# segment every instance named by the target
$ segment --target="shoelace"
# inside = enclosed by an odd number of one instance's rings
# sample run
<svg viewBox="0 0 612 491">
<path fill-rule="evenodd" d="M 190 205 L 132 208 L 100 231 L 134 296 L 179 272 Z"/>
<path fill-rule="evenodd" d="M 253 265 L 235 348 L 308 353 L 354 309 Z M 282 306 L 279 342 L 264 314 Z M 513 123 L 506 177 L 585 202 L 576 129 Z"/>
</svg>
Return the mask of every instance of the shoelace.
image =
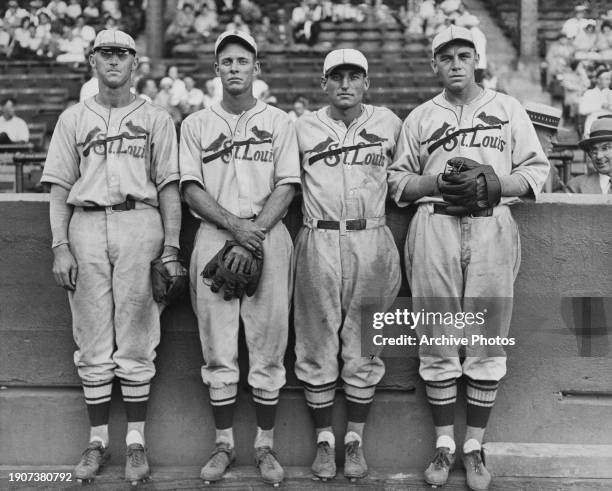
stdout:
<svg viewBox="0 0 612 491">
<path fill-rule="evenodd" d="M 83 453 L 82 459 L 87 467 L 95 464 L 99 458 L 98 455 L 102 456 L 102 452 L 100 447 L 88 447 Z"/>
<path fill-rule="evenodd" d="M 448 453 L 440 450 L 439 449 L 436 453 L 432 462 L 437 468 L 446 467 L 450 467 L 450 461 L 448 455 Z"/>
<path fill-rule="evenodd" d="M 274 451 L 269 447 L 262 447 L 262 450 L 258 457 L 258 461 L 259 465 L 264 465 L 271 469 L 275 469 L 275 463 L 278 459 Z"/>
<path fill-rule="evenodd" d="M 360 460 L 358 451 L 359 447 L 359 443 L 358 441 L 354 441 L 349 443 L 346 447 L 347 451 L 347 455 L 349 459 L 352 463 L 359 464 Z"/>
<path fill-rule="evenodd" d="M 130 448 L 128 450 L 128 457 L 130 460 L 130 464 L 135 467 L 143 466 L 145 462 L 145 458 L 144 448 L 140 446 L 136 447 Z"/>
<path fill-rule="evenodd" d="M 324 442 L 319 443 L 318 446 L 321 450 L 323 454 L 323 458 L 325 462 L 325 463 L 329 463 L 332 459 L 332 455 L 331 448 L 329 444 L 329 443 L 324 441 Z"/>
<path fill-rule="evenodd" d="M 476 473 L 480 474 L 482 473 L 481 464 L 482 466 L 482 461 L 481 456 L 479 451 L 475 451 L 468 454 L 472 457 L 470 460 L 473 468 Z"/>
<path fill-rule="evenodd" d="M 230 449 L 225 447 L 217 447 L 212 453 L 210 457 L 209 462 L 215 466 L 225 463 L 221 460 L 230 460 Z"/>
</svg>

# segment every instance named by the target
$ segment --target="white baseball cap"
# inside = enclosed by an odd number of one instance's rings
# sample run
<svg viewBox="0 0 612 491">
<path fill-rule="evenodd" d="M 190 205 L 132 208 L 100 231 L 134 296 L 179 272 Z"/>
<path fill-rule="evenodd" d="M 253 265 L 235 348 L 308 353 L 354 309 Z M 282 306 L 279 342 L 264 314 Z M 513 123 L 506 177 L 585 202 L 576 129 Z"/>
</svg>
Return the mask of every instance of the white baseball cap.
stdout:
<svg viewBox="0 0 612 491">
<path fill-rule="evenodd" d="M 558 108 L 546 104 L 529 101 L 525 101 L 524 107 L 531 121 L 535 125 L 555 130 L 557 130 L 562 114 L 562 110 Z"/>
<path fill-rule="evenodd" d="M 119 30 L 103 30 L 98 33 L 94 42 L 93 51 L 107 47 L 113 47 L 127 49 L 131 51 L 135 54 L 136 52 L 136 47 L 134 39 L 128 34 Z"/>
<path fill-rule="evenodd" d="M 435 36 L 432 42 L 432 54 L 434 57 L 436 53 L 445 46 L 452 42 L 459 41 L 465 41 L 475 47 L 473 37 L 470 30 L 459 26 L 451 25 Z"/>
<path fill-rule="evenodd" d="M 255 39 L 248 33 L 236 30 L 226 31 L 219 35 L 215 43 L 214 51 L 215 56 L 217 56 L 219 50 L 228 42 L 232 39 L 237 40 L 240 44 L 245 44 L 251 48 L 257 57 L 257 45 Z"/>
<path fill-rule="evenodd" d="M 330 52 L 325 58 L 323 68 L 323 76 L 325 76 L 331 71 L 337 67 L 343 65 L 351 65 L 356 66 L 364 70 L 367 75 L 368 71 L 368 63 L 363 53 L 355 49 L 348 48 L 344 49 L 337 49 Z"/>
</svg>

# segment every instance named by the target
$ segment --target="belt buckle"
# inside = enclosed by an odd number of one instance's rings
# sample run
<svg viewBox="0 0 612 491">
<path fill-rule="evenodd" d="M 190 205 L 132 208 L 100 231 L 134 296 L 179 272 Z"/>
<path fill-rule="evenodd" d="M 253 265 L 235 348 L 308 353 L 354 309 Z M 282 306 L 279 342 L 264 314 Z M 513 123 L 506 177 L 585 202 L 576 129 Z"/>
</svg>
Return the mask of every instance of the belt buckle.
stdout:
<svg viewBox="0 0 612 491">
<path fill-rule="evenodd" d="M 365 230 L 367 227 L 367 220 L 364 218 L 359 218 L 361 219 L 357 219 L 353 220 L 354 225 L 353 230 Z"/>
</svg>

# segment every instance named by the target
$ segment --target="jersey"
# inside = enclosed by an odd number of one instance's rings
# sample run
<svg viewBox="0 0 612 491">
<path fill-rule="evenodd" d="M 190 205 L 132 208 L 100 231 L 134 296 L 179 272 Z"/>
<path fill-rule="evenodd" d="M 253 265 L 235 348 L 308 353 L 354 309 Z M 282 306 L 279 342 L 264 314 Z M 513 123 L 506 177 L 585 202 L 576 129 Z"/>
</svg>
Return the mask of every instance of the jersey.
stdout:
<svg viewBox="0 0 612 491">
<path fill-rule="evenodd" d="M 128 197 L 158 207 L 158 191 L 168 183 L 179 179 L 178 154 L 175 129 L 170 116 L 161 108 L 138 98 L 124 107 L 109 109 L 98 104 L 93 97 L 66 109 L 60 116 L 51 140 L 41 182 L 59 185 L 70 190 L 67 202 L 75 206 L 108 206 L 124 202 Z"/>
<path fill-rule="evenodd" d="M 302 116 L 296 123 L 302 163 L 303 197 L 303 212 L 306 217 L 333 220 L 382 217 L 385 213 L 385 202 L 387 194 L 387 167 L 391 161 L 401 126 L 401 120 L 388 109 L 364 104 L 362 114 L 347 128 L 344 123 L 330 118 L 326 108 Z"/>
<path fill-rule="evenodd" d="M 447 160 L 453 157 L 466 157 L 493 167 L 498 176 L 518 173 L 525 178 L 537 200 L 547 177 L 549 164 L 526 112 L 519 102 L 510 96 L 487 89 L 474 101 L 464 106 L 455 106 L 448 102 L 442 93 L 412 111 L 403 124 L 395 160 L 389 169 L 389 183 L 392 197 L 400 207 L 408 205 L 400 198 L 408 181 L 418 175 L 436 175 L 445 171 Z M 441 196 L 426 196 L 416 202 L 442 201 Z M 514 198 L 502 198 L 502 205 L 518 201 Z"/>
<path fill-rule="evenodd" d="M 230 114 L 217 104 L 188 116 L 182 124 L 180 154 L 181 186 L 190 181 L 198 183 L 205 190 L 224 208 L 233 214 L 242 218 L 250 218 L 259 214 L 271 192 L 279 185 L 300 183 L 298 155 L 294 126 L 284 112 L 258 100 L 253 108 L 239 115 Z"/>
</svg>

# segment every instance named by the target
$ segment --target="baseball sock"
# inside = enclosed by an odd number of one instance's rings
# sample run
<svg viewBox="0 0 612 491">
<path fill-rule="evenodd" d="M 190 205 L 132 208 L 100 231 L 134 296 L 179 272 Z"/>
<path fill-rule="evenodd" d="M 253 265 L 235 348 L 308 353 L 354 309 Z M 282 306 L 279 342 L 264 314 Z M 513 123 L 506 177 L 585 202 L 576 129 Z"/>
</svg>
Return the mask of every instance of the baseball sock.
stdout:
<svg viewBox="0 0 612 491">
<path fill-rule="evenodd" d="M 347 407 L 347 419 L 349 425 L 354 424 L 354 430 L 348 430 L 350 431 L 354 431 L 360 434 L 363 432 L 363 424 L 366 420 L 372 403 L 374 398 L 375 390 L 376 386 L 359 387 L 345 383 L 344 388 Z"/>
<path fill-rule="evenodd" d="M 255 406 L 257 425 L 260 430 L 271 430 L 274 428 L 276 408 L 279 400 L 279 391 L 268 391 L 263 389 L 253 388 L 252 391 L 252 395 Z"/>
<path fill-rule="evenodd" d="M 229 444 L 230 448 L 234 448 L 234 442 L 233 427 L 222 429 L 216 429 L 216 436 L 215 443 L 224 443 Z"/>
<path fill-rule="evenodd" d="M 257 431 L 256 437 L 254 443 L 254 448 L 264 447 L 268 447 L 273 448 L 274 444 L 274 428 L 264 430 L 258 426 Z"/>
<path fill-rule="evenodd" d="M 317 433 L 317 444 L 323 442 L 327 442 L 331 448 L 335 448 L 335 437 L 333 431 L 331 427 L 316 429 Z"/>
<path fill-rule="evenodd" d="M 435 427 L 453 426 L 454 422 L 454 416 L 457 393 L 457 382 L 454 378 L 441 381 L 425 381 L 425 385 L 427 398 L 431 408 Z"/>
<path fill-rule="evenodd" d="M 321 385 L 313 385 L 304 383 L 304 390 L 306 401 L 311 413 L 315 427 L 318 433 L 325 430 L 331 431 L 333 407 L 335 397 L 336 381 Z"/>
<path fill-rule="evenodd" d="M 88 412 L 91 428 L 104 427 L 106 426 L 106 430 L 101 429 L 100 431 L 96 430 L 95 435 L 92 432 L 92 436 L 99 436 L 99 440 L 104 442 L 103 439 L 108 443 L 108 426 L 113 379 L 105 381 L 97 381 L 93 382 L 83 380 L 82 382 L 85 400 Z"/>
<path fill-rule="evenodd" d="M 215 426 L 218 432 L 220 430 L 231 429 L 233 422 L 234 409 L 236 404 L 237 396 L 237 384 L 230 384 L 218 388 L 210 387 L 209 388 L 210 403 L 212 407 L 215 422 Z M 233 436 L 232 438 L 232 447 L 233 445 Z M 217 443 L 221 440 L 217 439 Z"/>
<path fill-rule="evenodd" d="M 467 387 L 466 391 L 467 405 L 467 426 L 471 427 L 484 429 L 487 425 L 491 410 L 494 404 L 499 383 L 498 381 L 482 380 L 475 380 L 467 377 Z"/>
<path fill-rule="evenodd" d="M 94 426 L 90 428 L 90 437 L 89 441 L 91 442 L 100 441 L 105 448 L 108 448 L 109 440 L 108 425 L 106 424 L 104 425 Z"/>
<path fill-rule="evenodd" d="M 144 436 L 144 430 L 145 422 L 144 421 L 140 422 L 128 422 L 126 440 L 126 445 L 128 446 L 132 444 L 139 444 L 143 446 L 145 445 Z"/>
<path fill-rule="evenodd" d="M 150 389 L 150 381 L 132 381 L 121 379 L 120 381 L 123 400 L 124 402 L 128 424 L 134 422 L 144 422 L 146 419 L 147 406 Z"/>
</svg>

